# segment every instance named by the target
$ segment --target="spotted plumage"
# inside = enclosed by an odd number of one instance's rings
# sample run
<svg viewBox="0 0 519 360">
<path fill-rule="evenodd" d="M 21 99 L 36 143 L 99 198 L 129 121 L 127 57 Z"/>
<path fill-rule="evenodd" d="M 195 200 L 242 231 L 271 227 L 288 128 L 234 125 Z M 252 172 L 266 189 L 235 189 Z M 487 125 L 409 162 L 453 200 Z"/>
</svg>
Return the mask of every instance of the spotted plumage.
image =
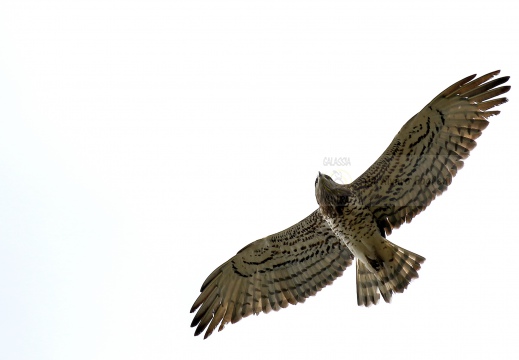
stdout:
<svg viewBox="0 0 519 360">
<path fill-rule="evenodd" d="M 327 175 L 319 174 L 315 182 L 316 197 L 319 207 L 305 219 L 285 230 L 258 240 L 248 245 L 212 272 L 202 285 L 201 293 L 191 308 L 191 312 L 197 310 L 191 326 L 196 326 L 195 336 L 205 331 L 205 339 L 217 328 L 221 331 L 228 322 L 234 323 L 249 315 L 276 310 L 301 302 L 335 280 L 356 259 L 357 304 L 367 306 L 378 303 L 381 295 L 386 302 L 390 301 L 393 293 L 403 292 L 412 280 L 418 277 L 418 271 L 425 258 L 390 242 L 386 237 L 405 222 L 409 222 L 449 186 L 457 172 L 476 145 L 475 141 L 487 126 L 489 117 L 500 113 L 491 109 L 506 102 L 506 98 L 499 96 L 509 91 L 510 86 L 500 86 L 510 78 L 504 77 L 491 80 L 500 71 L 496 71 L 478 78 L 474 75 L 464 78 L 446 89 L 405 124 L 378 160 L 351 184 L 343 185 L 337 184 Z"/>
</svg>

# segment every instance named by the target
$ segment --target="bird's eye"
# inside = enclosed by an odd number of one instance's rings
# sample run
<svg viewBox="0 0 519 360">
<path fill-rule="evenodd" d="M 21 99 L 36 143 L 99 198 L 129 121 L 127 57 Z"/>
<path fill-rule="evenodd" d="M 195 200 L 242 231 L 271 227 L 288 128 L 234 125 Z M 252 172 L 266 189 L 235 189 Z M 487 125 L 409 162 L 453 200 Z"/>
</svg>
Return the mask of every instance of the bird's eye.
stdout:
<svg viewBox="0 0 519 360">
<path fill-rule="evenodd" d="M 318 181 L 318 177 L 317 179 L 316 177 L 315 184 L 314 186 L 317 186 Z"/>
</svg>

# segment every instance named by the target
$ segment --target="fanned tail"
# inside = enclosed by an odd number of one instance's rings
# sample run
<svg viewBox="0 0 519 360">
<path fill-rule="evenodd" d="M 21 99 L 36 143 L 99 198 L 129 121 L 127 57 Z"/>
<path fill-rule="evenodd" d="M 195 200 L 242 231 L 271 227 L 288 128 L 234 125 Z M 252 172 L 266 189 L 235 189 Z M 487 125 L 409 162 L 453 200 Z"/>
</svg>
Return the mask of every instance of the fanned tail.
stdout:
<svg viewBox="0 0 519 360">
<path fill-rule="evenodd" d="M 375 264 L 376 272 L 372 272 L 361 260 L 357 259 L 357 295 L 358 305 L 370 306 L 372 304 L 377 304 L 381 294 L 385 302 L 390 302 L 393 292 L 400 293 L 404 291 L 412 280 L 419 277 L 418 272 L 425 258 L 385 240 L 384 248 L 387 253 L 379 259 L 373 261 L 371 265 Z"/>
</svg>

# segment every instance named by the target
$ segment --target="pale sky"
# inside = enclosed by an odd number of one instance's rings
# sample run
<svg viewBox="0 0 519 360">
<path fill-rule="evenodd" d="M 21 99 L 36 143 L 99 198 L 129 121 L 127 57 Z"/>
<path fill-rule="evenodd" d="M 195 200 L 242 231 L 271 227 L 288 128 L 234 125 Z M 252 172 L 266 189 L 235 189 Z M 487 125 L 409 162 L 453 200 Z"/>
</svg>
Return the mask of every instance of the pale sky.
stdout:
<svg viewBox="0 0 519 360">
<path fill-rule="evenodd" d="M 519 351 L 518 268 L 519 239 L 516 231 L 518 202 L 516 163 L 519 103 L 514 84 L 519 77 L 519 25 L 515 1 L 198 1 L 8 1 L 3 2 L 0 19 L 0 359 L 7 359 L 319 359 L 323 358 L 468 359 L 508 358 Z M 512 77 L 508 103 L 501 107 L 449 189 L 422 214 L 390 235 L 390 240 L 427 258 L 416 280 L 390 303 L 362 309 L 356 303 L 354 267 L 307 302 L 272 314 L 249 317 L 204 340 L 193 336 L 191 307 L 206 276 L 248 243 L 294 224 L 317 208 L 313 186 L 317 172 L 340 172 L 346 181 L 354 180 L 381 154 L 403 124 L 443 89 L 467 75 L 497 70 Z M 324 165 L 325 158 L 349 159 L 341 166 Z"/>
</svg>

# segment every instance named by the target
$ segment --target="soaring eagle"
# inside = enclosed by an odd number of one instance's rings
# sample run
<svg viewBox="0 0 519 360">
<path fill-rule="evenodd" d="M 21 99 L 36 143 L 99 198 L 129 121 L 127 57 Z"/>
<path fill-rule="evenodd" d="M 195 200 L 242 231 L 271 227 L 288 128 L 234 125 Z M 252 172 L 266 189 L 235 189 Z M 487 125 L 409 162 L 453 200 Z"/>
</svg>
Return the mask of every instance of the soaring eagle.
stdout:
<svg viewBox="0 0 519 360">
<path fill-rule="evenodd" d="M 195 336 L 207 329 L 204 339 L 219 325 L 219 331 L 229 322 L 234 323 L 249 315 L 276 310 L 301 302 L 335 280 L 356 259 L 357 304 L 367 306 L 377 303 L 381 295 L 386 302 L 390 302 L 393 292 L 402 293 L 414 278 L 418 277 L 418 271 L 425 258 L 388 241 L 385 237 L 405 222 L 409 222 L 448 188 L 457 172 L 476 145 L 476 140 L 487 126 L 489 117 L 500 113 L 493 108 L 506 102 L 507 98 L 499 96 L 509 91 L 510 86 L 499 86 L 508 81 L 509 77 L 501 77 L 491 80 L 499 70 L 477 78 L 472 74 L 444 90 L 404 125 L 378 160 L 351 184 L 341 185 L 328 176 L 320 173 L 315 181 L 315 193 L 319 208 L 301 221 L 285 230 L 252 242 L 212 272 L 202 285 L 200 294 L 191 308 L 191 312 L 198 310 L 190 326 L 196 327 Z"/>
</svg>

